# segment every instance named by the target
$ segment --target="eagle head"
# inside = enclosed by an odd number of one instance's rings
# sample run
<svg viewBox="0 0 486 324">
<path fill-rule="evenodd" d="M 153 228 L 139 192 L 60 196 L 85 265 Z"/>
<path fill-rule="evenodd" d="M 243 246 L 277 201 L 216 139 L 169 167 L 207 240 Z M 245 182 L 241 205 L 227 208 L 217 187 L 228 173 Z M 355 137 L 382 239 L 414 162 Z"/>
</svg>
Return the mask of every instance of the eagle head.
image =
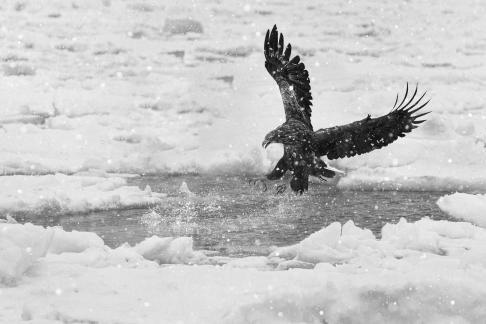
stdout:
<svg viewBox="0 0 486 324">
<path fill-rule="evenodd" d="M 278 131 L 278 129 L 277 129 L 268 133 L 265 137 L 263 143 L 262 141 L 262 146 L 263 148 L 267 148 L 271 143 L 282 143 L 281 139 L 279 135 L 281 135 Z"/>
<path fill-rule="evenodd" d="M 302 139 L 299 133 L 292 130 L 284 127 L 280 127 L 270 132 L 266 135 L 264 140 L 261 146 L 265 148 L 272 143 L 278 143 L 286 145 L 293 145 L 302 144 Z"/>
</svg>

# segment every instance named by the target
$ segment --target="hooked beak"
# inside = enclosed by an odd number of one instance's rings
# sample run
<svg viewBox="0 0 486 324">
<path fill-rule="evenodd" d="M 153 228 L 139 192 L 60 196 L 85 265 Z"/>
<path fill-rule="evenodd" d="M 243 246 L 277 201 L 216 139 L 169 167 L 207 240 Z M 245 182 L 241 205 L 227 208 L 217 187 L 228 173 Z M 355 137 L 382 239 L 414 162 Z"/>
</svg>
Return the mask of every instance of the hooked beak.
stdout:
<svg viewBox="0 0 486 324">
<path fill-rule="evenodd" d="M 262 143 L 262 147 L 266 149 L 268 145 L 272 144 L 271 143 L 271 140 L 265 139 Z"/>
</svg>

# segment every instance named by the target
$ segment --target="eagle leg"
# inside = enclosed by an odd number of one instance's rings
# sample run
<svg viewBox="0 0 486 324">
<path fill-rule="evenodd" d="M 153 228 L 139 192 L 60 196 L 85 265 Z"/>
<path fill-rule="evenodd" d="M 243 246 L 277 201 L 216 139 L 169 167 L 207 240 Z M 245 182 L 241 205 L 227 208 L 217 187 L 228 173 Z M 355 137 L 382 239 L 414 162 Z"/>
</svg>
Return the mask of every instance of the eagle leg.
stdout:
<svg viewBox="0 0 486 324">
<path fill-rule="evenodd" d="M 278 162 L 273 170 L 263 178 L 259 178 L 249 179 L 248 183 L 251 185 L 256 186 L 260 184 L 264 193 L 265 192 L 269 189 L 268 188 L 265 180 L 278 180 L 282 178 L 287 171 L 288 170 L 287 165 L 285 161 L 285 154 Z M 284 189 L 282 192 L 285 191 Z"/>
<path fill-rule="evenodd" d="M 304 166 L 296 166 L 298 167 L 294 168 L 294 173 L 292 178 L 290 182 L 290 185 L 293 191 L 301 195 L 306 191 L 308 190 L 308 179 L 309 175 L 306 171 Z"/>
<path fill-rule="evenodd" d="M 278 162 L 275 167 L 270 173 L 266 175 L 266 178 L 269 180 L 278 180 L 282 178 L 288 169 L 287 165 L 285 161 L 285 154 Z"/>
</svg>

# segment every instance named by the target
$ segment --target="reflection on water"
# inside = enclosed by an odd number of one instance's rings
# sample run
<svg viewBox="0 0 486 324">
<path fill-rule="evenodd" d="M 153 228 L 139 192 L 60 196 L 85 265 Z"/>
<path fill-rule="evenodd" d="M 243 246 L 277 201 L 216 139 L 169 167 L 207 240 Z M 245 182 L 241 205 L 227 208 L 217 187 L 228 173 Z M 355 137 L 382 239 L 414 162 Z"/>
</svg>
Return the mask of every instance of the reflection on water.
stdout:
<svg viewBox="0 0 486 324">
<path fill-rule="evenodd" d="M 312 184 L 308 194 L 301 196 L 291 194 L 275 195 L 271 192 L 264 193 L 248 185 L 243 177 L 218 177 L 186 176 L 174 177 L 145 177 L 129 180 L 143 189 L 148 183 L 153 190 L 168 193 L 168 197 L 163 205 L 148 209 L 140 209 L 99 212 L 77 215 L 69 215 L 30 219 L 27 215 L 24 220 L 44 225 L 62 225 L 67 231 L 72 229 L 95 232 L 102 236 L 107 244 L 114 247 L 126 242 L 133 244 L 153 235 L 166 236 L 193 236 L 197 249 L 217 250 L 226 255 L 243 255 L 266 254 L 271 246 L 289 245 L 298 242 L 310 234 L 335 221 L 344 222 L 352 220 L 359 226 L 369 228 L 378 236 L 383 225 L 388 222 L 397 222 L 402 216 L 411 222 L 426 216 L 436 219 L 449 219 L 434 203 L 444 193 L 432 192 L 365 192 L 339 191 L 335 187 L 324 184 Z M 184 180 L 193 194 L 179 192 L 179 187 Z"/>
</svg>

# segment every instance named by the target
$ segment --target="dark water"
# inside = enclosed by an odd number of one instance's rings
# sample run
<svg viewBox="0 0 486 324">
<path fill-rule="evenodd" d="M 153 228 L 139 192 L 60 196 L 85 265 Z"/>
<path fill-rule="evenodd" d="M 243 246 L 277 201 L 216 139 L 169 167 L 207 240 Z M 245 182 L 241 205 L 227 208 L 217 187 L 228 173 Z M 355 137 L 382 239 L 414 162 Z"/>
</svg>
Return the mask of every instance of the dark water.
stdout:
<svg viewBox="0 0 486 324">
<path fill-rule="evenodd" d="M 334 186 L 318 183 L 311 183 L 309 193 L 302 196 L 296 196 L 290 193 L 275 195 L 271 187 L 267 193 L 248 185 L 245 179 L 240 177 L 183 176 L 143 177 L 130 180 L 130 182 L 143 188 L 148 184 L 154 191 L 168 193 L 167 201 L 160 206 L 150 209 L 137 209 L 117 211 L 95 212 L 86 214 L 53 216 L 52 217 L 25 219 L 44 226 L 61 225 L 67 230 L 93 231 L 99 234 L 109 246 L 115 247 L 125 242 L 136 243 L 151 235 L 168 236 L 193 236 L 196 249 L 216 250 L 225 255 L 245 255 L 266 254 L 272 245 L 280 246 L 296 243 L 310 234 L 335 221 L 343 223 L 352 219 L 357 226 L 369 228 L 378 236 L 383 225 L 390 222 L 395 224 L 402 216 L 409 221 L 417 220 L 425 216 L 435 219 L 451 219 L 439 210 L 435 202 L 444 192 L 346 191 L 339 190 Z M 189 197 L 178 192 L 182 181 L 186 181 L 187 185 L 194 195 Z"/>
</svg>

